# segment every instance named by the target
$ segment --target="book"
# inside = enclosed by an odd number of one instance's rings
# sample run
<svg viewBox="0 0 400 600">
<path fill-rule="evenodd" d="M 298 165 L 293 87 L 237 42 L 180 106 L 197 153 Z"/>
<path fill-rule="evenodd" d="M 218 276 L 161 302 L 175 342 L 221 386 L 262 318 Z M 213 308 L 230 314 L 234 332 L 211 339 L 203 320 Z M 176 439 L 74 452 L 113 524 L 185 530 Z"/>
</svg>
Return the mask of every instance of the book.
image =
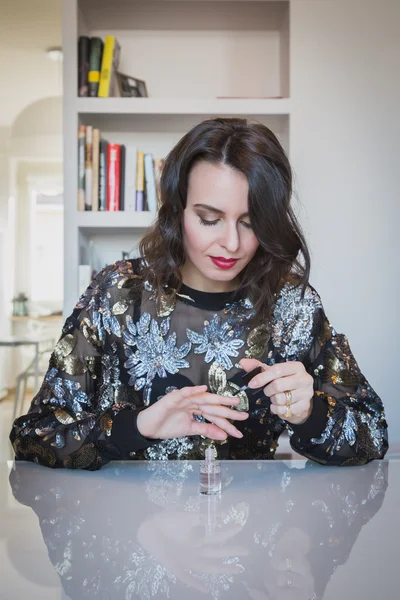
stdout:
<svg viewBox="0 0 400 600">
<path fill-rule="evenodd" d="M 90 41 L 89 69 L 88 72 L 88 95 L 91 97 L 97 97 L 100 79 L 100 74 L 103 50 L 103 42 L 101 38 L 97 37 L 93 37 Z"/>
<path fill-rule="evenodd" d="M 90 47 L 90 38 L 86 36 L 80 36 L 78 40 L 78 97 L 87 97 L 89 89 L 88 86 L 89 59 Z"/>
<path fill-rule="evenodd" d="M 79 125 L 78 132 L 78 211 L 85 211 L 85 176 L 86 154 L 86 127 L 83 125 Z"/>
<path fill-rule="evenodd" d="M 92 126 L 86 126 L 86 145 L 85 168 L 85 210 L 92 210 L 92 133 L 93 129 Z"/>
<path fill-rule="evenodd" d="M 120 56 L 120 46 L 115 36 L 106 36 L 103 53 L 101 67 L 100 82 L 98 92 L 98 97 L 111 97 L 117 95 L 117 82 L 116 73 L 118 69 Z"/>
<path fill-rule="evenodd" d="M 120 144 L 110 143 L 108 145 L 108 152 L 107 156 L 108 162 L 107 187 L 107 211 L 119 211 L 120 187 L 120 162 L 121 148 Z"/>
<path fill-rule="evenodd" d="M 108 144 L 107 140 L 102 139 L 100 140 L 99 159 L 99 210 L 104 212 L 107 208 L 107 181 L 108 163 L 107 159 L 108 151 Z"/>
<path fill-rule="evenodd" d="M 126 149 L 125 145 L 121 144 L 120 149 L 120 169 L 119 173 L 120 183 L 119 206 L 119 210 L 121 211 L 125 210 L 125 183 L 126 165 L 125 167 L 126 159 Z"/>
<path fill-rule="evenodd" d="M 94 127 L 92 135 L 92 211 L 99 211 L 99 162 L 100 130 Z"/>
<path fill-rule="evenodd" d="M 154 170 L 153 155 L 147 152 L 144 156 L 145 179 L 146 183 L 146 195 L 148 210 L 152 212 L 157 212 L 157 198 L 155 178 Z"/>
<path fill-rule="evenodd" d="M 137 151 L 137 147 L 128 145 L 126 147 L 126 157 L 125 180 L 124 210 L 132 212 L 136 210 L 136 169 Z"/>
<path fill-rule="evenodd" d="M 136 177 L 136 211 L 144 211 L 144 153 L 140 151 L 137 152 Z"/>
</svg>

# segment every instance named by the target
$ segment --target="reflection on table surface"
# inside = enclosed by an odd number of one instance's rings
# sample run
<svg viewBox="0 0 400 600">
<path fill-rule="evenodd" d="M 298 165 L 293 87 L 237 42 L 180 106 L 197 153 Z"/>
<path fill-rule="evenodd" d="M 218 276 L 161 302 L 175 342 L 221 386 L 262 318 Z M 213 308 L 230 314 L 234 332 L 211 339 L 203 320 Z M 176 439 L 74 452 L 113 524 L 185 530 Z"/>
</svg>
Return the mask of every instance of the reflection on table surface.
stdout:
<svg viewBox="0 0 400 600">
<path fill-rule="evenodd" d="M 339 565 L 345 565 L 361 530 L 381 510 L 387 488 L 389 467 L 395 470 L 397 490 L 400 479 L 399 462 L 377 461 L 363 467 L 330 468 L 303 461 L 285 462 L 230 461 L 222 463 L 223 489 L 221 496 L 203 497 L 198 492 L 199 464 L 191 461 L 157 462 L 141 463 L 112 463 L 98 472 L 54 470 L 27 463 L 17 463 L 11 471 L 8 484 L 5 478 L 9 471 L 2 465 L 0 486 L 11 486 L 8 504 L 0 507 L 2 520 L 17 502 L 29 506 L 37 515 L 50 560 L 61 582 L 65 598 L 81 600 L 86 598 L 123 599 L 195 598 L 273 600 L 306 600 L 323 598 L 327 584 Z M 13 566 L 22 576 L 29 567 L 27 553 L 23 552 L 24 536 L 18 535 L 21 552 L 13 552 Z M 365 565 L 366 577 L 376 577 L 376 558 L 369 557 Z M 25 527 L 37 527 L 37 518 L 32 518 Z M 343 598 L 351 598 L 350 588 L 343 589 Z M 350 582 L 352 575 L 350 571 L 345 579 Z M 366 535 L 367 544 L 375 543 Z"/>
</svg>

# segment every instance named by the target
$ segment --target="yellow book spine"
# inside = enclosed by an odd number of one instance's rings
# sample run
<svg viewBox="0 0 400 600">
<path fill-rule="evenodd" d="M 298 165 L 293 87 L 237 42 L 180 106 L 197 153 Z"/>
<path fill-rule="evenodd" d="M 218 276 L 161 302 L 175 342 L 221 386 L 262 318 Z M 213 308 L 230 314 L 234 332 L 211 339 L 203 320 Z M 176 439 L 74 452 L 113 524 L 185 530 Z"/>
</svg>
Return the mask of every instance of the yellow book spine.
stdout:
<svg viewBox="0 0 400 600">
<path fill-rule="evenodd" d="M 138 151 L 137 154 L 137 170 L 136 187 L 136 191 L 140 191 L 143 192 L 144 190 L 144 152 Z"/>
<path fill-rule="evenodd" d="M 102 60 L 101 68 L 100 81 L 98 93 L 98 97 L 109 97 L 111 80 L 112 77 L 113 59 L 115 43 L 115 36 L 106 36 Z"/>
</svg>

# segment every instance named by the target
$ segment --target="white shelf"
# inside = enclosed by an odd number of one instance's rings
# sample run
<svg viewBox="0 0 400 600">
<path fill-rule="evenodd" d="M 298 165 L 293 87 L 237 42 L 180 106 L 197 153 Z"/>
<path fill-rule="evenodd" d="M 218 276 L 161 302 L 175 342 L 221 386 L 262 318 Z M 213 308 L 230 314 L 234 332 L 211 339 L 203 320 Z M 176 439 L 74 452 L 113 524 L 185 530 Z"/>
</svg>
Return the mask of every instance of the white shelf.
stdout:
<svg viewBox="0 0 400 600">
<path fill-rule="evenodd" d="M 195 30 L 271 30 L 279 29 L 288 10 L 289 0 L 146 0 L 117 0 L 113 2 L 109 0 L 78 0 L 88 32 L 96 30 Z"/>
<path fill-rule="evenodd" d="M 156 217 L 155 213 L 147 211 L 140 212 L 122 211 L 104 211 L 94 212 L 88 211 L 82 212 L 76 211 L 76 220 L 78 228 L 84 233 L 96 232 L 117 231 L 121 232 L 121 230 L 127 231 L 135 229 L 146 229 L 152 225 Z"/>
<path fill-rule="evenodd" d="M 91 114 L 126 115 L 140 114 L 163 115 L 252 115 L 290 115 L 290 98 L 272 98 L 265 99 L 261 98 L 249 99 L 242 98 L 214 99 L 160 98 L 76 98 L 76 109 L 78 114 Z"/>
</svg>

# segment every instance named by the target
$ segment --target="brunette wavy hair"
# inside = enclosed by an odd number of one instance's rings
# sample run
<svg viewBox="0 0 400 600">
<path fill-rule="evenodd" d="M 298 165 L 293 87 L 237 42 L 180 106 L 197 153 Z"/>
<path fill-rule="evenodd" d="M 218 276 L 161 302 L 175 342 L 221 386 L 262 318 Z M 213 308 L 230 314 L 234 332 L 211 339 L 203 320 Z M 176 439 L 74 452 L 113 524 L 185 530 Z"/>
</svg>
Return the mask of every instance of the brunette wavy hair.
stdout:
<svg viewBox="0 0 400 600">
<path fill-rule="evenodd" d="M 188 132 L 176 145 L 166 157 L 160 181 L 160 206 L 156 222 L 139 242 L 140 255 L 145 258 L 144 275 L 158 293 L 158 299 L 170 289 L 179 291 L 182 280 L 180 269 L 185 261 L 181 224 L 187 198 L 189 173 L 194 165 L 200 161 L 226 165 L 245 174 L 249 186 L 248 199 L 250 222 L 260 245 L 253 258 L 240 274 L 241 281 L 236 293 L 250 298 L 256 310 L 252 325 L 268 322 L 278 292 L 289 279 L 295 286 L 301 286 L 303 295 L 308 282 L 310 269 L 310 256 L 302 231 L 291 206 L 292 188 L 292 170 L 284 149 L 272 131 L 261 123 L 250 123 L 244 118 L 217 118 L 203 121 Z"/>
</svg>

